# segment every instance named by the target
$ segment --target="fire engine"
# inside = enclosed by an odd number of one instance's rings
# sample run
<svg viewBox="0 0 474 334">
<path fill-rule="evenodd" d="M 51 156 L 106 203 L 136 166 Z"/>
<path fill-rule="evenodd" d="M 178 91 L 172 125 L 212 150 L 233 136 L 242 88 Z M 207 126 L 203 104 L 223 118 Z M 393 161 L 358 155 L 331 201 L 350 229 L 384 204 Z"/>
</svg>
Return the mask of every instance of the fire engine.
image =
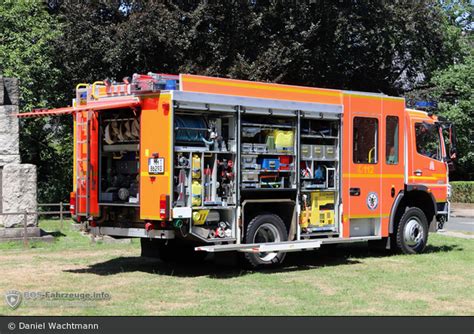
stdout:
<svg viewBox="0 0 474 334">
<path fill-rule="evenodd" d="M 71 107 L 20 113 L 17 117 L 42 117 L 71 114 L 74 121 L 74 179 L 70 207 L 74 219 L 82 223 L 95 235 L 141 238 L 142 256 L 159 256 L 162 260 L 199 259 L 209 252 L 238 252 L 253 268 L 281 264 L 287 252 L 317 249 L 324 245 L 368 241 L 409 254 L 424 252 L 429 232 L 437 230 L 449 219 L 449 165 L 455 154 L 454 129 L 450 123 L 430 113 L 406 108 L 404 99 L 380 94 L 246 81 L 185 74 L 175 75 L 148 73 L 125 78 L 122 83 L 109 80 L 77 85 L 75 98 Z"/>
</svg>

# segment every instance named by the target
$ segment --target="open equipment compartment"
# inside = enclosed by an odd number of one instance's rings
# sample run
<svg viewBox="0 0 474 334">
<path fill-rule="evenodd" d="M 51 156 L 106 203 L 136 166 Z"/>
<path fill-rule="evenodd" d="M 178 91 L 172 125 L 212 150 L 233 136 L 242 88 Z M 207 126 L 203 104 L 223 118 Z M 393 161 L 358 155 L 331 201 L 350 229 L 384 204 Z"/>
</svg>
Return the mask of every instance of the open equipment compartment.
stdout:
<svg viewBox="0 0 474 334">
<path fill-rule="evenodd" d="M 236 187 L 235 170 L 236 148 L 236 113 L 220 112 L 215 110 L 199 111 L 183 108 L 174 108 L 174 148 L 173 179 L 173 197 L 172 195 L 174 226 L 181 230 L 182 235 L 190 234 L 200 242 L 230 242 L 236 240 Z"/>
<path fill-rule="evenodd" d="M 248 193 L 258 191 L 263 191 L 269 194 L 275 191 L 283 191 L 296 189 L 296 174 L 295 170 L 296 152 L 295 136 L 296 134 L 296 124 L 294 118 L 282 117 L 269 117 L 257 115 L 242 115 L 241 132 L 242 139 L 241 148 L 241 166 L 242 192 Z"/>
<path fill-rule="evenodd" d="M 104 221 L 118 221 L 120 226 L 124 224 L 133 225 L 139 222 L 139 207 L 140 203 L 139 196 L 139 167 L 140 115 L 138 110 L 126 109 L 114 109 L 101 112 L 99 116 L 99 194 L 99 204 Z"/>
<path fill-rule="evenodd" d="M 321 118 L 305 118 L 301 120 L 300 156 L 300 162 L 299 171 L 300 175 L 301 209 L 300 225 L 301 233 L 301 238 L 307 238 L 316 237 L 325 233 L 329 234 L 338 232 L 338 224 L 339 184 L 339 176 L 340 170 L 339 166 L 341 125 L 339 119 L 327 119 Z"/>
</svg>

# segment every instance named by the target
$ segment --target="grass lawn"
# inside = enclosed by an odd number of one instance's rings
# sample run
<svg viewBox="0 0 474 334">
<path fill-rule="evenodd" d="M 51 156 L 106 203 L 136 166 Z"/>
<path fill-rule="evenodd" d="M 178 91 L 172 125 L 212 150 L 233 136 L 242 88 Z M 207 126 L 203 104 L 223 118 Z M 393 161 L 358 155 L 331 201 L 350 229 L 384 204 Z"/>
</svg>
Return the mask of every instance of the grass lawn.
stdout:
<svg viewBox="0 0 474 334">
<path fill-rule="evenodd" d="M 0 285 L 3 290 L 69 292 L 108 292 L 111 296 L 110 300 L 93 302 L 59 301 L 51 302 L 26 300 L 17 310 L 12 310 L 1 301 L 0 314 L 7 315 L 474 315 L 474 239 L 462 239 L 433 234 L 430 238 L 427 253 L 420 255 L 388 255 L 378 252 L 370 252 L 364 244 L 339 247 L 333 250 L 288 254 L 284 266 L 276 270 L 256 272 L 246 271 L 233 267 L 218 267 L 210 261 L 199 265 L 162 264 L 158 260 L 139 258 L 140 250 L 138 239 L 128 244 L 91 243 L 90 239 L 71 229 L 68 221 L 54 243 L 31 244 L 25 250 L 21 243 L 0 243 Z M 59 223 L 54 221 L 42 221 L 40 225 L 43 229 L 51 231 L 57 230 Z"/>
</svg>

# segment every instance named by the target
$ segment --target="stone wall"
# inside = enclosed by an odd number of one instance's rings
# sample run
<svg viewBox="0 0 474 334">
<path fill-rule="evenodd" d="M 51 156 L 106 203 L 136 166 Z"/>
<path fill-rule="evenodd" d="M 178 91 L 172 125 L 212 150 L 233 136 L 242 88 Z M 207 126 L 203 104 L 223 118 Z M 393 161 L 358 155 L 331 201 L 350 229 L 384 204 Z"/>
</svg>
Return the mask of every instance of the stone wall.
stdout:
<svg viewBox="0 0 474 334">
<path fill-rule="evenodd" d="M 21 164 L 19 150 L 19 121 L 16 115 L 19 110 L 19 88 L 17 79 L 9 78 L 4 78 L 0 76 L 0 237 L 8 235 L 15 235 L 15 233 L 6 233 L 7 229 L 22 227 L 24 223 L 24 218 L 23 214 L 17 215 L 3 215 L 3 213 L 30 212 L 36 212 L 37 208 L 37 191 L 36 166 L 29 164 Z M 37 218 L 33 215 L 28 215 L 27 224 L 30 228 L 37 226 Z"/>
</svg>

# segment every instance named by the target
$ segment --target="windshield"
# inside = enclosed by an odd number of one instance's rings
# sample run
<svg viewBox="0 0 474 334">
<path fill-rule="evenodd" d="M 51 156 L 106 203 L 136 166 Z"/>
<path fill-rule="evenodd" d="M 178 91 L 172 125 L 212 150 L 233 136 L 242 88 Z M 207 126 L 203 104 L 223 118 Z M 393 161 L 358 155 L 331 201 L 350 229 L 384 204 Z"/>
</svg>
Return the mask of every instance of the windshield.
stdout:
<svg viewBox="0 0 474 334">
<path fill-rule="evenodd" d="M 420 154 L 436 160 L 442 160 L 442 156 L 440 136 L 439 129 L 436 125 L 423 122 L 424 123 L 415 123 L 416 144 L 417 152 Z"/>
</svg>

